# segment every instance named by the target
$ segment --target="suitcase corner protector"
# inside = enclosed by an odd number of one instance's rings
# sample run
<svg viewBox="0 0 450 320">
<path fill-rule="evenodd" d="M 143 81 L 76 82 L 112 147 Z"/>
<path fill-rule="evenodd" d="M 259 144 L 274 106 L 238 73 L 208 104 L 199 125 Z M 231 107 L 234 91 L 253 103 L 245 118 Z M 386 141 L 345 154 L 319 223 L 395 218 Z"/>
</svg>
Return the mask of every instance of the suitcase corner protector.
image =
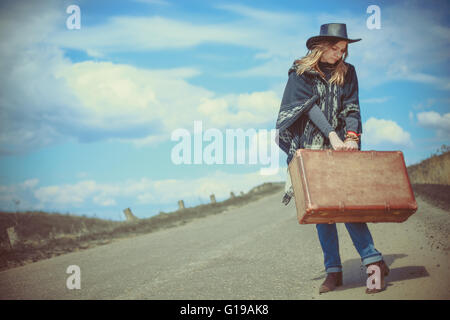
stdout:
<svg viewBox="0 0 450 320">
<path fill-rule="evenodd" d="M 319 210 L 319 206 L 316 204 L 308 204 L 306 208 L 305 209 L 306 213 L 309 214 L 317 212 Z"/>
</svg>

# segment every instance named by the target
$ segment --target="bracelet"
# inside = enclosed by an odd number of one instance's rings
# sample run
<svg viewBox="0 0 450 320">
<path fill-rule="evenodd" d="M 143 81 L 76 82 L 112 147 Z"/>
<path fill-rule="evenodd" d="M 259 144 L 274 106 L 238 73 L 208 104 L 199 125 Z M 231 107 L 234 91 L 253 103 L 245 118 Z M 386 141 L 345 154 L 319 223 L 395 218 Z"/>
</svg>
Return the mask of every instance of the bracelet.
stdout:
<svg viewBox="0 0 450 320">
<path fill-rule="evenodd" d="M 344 141 L 344 142 L 348 141 L 352 141 L 359 142 L 359 138 L 358 137 L 348 136 L 347 136 L 345 140 Z"/>
<path fill-rule="evenodd" d="M 359 139 L 350 139 L 348 138 L 344 140 L 344 144 L 345 143 L 349 141 L 353 141 L 357 143 L 358 143 Z"/>
<path fill-rule="evenodd" d="M 353 141 L 357 142 L 359 141 L 359 137 L 358 137 L 359 135 L 352 131 L 348 131 L 345 137 L 346 138 L 344 142 L 349 141 Z"/>
<path fill-rule="evenodd" d="M 347 131 L 347 135 L 352 134 L 350 135 L 359 136 L 362 134 L 359 134 L 353 131 Z"/>
</svg>

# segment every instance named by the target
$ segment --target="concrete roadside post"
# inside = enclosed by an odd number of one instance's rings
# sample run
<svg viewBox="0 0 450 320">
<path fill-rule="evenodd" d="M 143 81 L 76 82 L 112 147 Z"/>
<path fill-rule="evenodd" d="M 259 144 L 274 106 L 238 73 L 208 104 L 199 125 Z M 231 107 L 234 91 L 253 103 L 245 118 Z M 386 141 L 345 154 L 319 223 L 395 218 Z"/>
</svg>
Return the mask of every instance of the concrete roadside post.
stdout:
<svg viewBox="0 0 450 320">
<path fill-rule="evenodd" d="M 11 227 L 6 229 L 8 239 L 11 250 L 12 249 L 16 246 L 19 241 L 19 237 L 14 227 Z"/>
<path fill-rule="evenodd" d="M 124 213 L 126 217 L 127 222 L 128 221 L 133 221 L 137 220 L 137 217 L 134 216 L 130 208 L 127 208 L 123 210 Z"/>
</svg>

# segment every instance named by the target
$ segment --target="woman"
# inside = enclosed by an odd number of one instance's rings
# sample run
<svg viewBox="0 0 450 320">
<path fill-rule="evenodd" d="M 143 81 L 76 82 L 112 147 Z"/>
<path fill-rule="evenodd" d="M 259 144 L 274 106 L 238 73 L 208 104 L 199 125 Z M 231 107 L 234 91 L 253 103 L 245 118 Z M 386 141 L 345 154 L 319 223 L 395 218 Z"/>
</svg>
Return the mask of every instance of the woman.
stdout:
<svg viewBox="0 0 450 320">
<path fill-rule="evenodd" d="M 330 23 L 321 26 L 320 35 L 312 37 L 307 40 L 306 45 L 309 51 L 305 57 L 295 61 L 288 73 L 289 77 L 283 97 L 276 125 L 278 132 L 277 142 L 281 149 L 288 155 L 287 161 L 288 165 L 298 148 L 313 149 L 361 150 L 360 136 L 362 129 L 358 93 L 358 82 L 354 66 L 344 61 L 348 55 L 348 44 L 362 39 L 351 40 L 347 37 L 346 24 Z M 319 239 L 324 255 L 324 263 L 327 276 L 319 289 L 320 293 L 331 291 L 342 284 L 342 267 L 340 259 L 337 230 L 335 224 L 316 224 Z M 389 270 L 380 252 L 375 249 L 371 235 L 366 223 L 344 223 L 347 229 L 355 247 L 361 257 L 362 263 L 366 266 L 375 265 L 380 268 L 381 284 L 381 289 L 367 289 L 366 293 L 374 293 L 384 290 L 384 277 L 388 274 Z M 283 198 L 283 203 L 287 204 L 293 195 L 293 192 L 288 173 L 286 192 Z"/>
</svg>

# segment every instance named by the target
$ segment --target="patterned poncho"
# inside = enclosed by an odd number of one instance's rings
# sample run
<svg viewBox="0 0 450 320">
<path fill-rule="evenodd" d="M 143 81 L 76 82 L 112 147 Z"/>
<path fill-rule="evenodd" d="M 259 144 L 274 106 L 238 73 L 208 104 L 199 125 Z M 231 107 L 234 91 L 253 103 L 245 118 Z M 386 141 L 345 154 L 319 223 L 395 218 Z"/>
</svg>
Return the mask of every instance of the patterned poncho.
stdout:
<svg viewBox="0 0 450 320">
<path fill-rule="evenodd" d="M 362 129 L 358 93 L 358 82 L 356 72 L 353 65 L 346 63 L 348 68 L 343 86 L 332 84 L 322 78 L 316 70 L 308 69 L 300 76 L 296 73 L 298 66 L 295 62 L 288 72 L 289 76 L 283 96 L 275 128 L 278 130 L 277 142 L 279 146 L 287 155 L 287 165 L 291 161 L 296 151 L 301 148 L 312 149 L 332 149 L 329 141 L 308 117 L 307 113 L 314 104 L 318 105 L 339 137 L 344 141 L 347 130 L 352 130 L 359 134 L 362 133 Z M 288 172 L 288 177 L 282 202 L 287 205 L 293 195 Z M 347 128 L 350 122 L 358 125 L 354 128 Z M 358 121 L 350 121 L 351 117 Z M 362 147 L 359 142 L 359 149 Z"/>
</svg>

